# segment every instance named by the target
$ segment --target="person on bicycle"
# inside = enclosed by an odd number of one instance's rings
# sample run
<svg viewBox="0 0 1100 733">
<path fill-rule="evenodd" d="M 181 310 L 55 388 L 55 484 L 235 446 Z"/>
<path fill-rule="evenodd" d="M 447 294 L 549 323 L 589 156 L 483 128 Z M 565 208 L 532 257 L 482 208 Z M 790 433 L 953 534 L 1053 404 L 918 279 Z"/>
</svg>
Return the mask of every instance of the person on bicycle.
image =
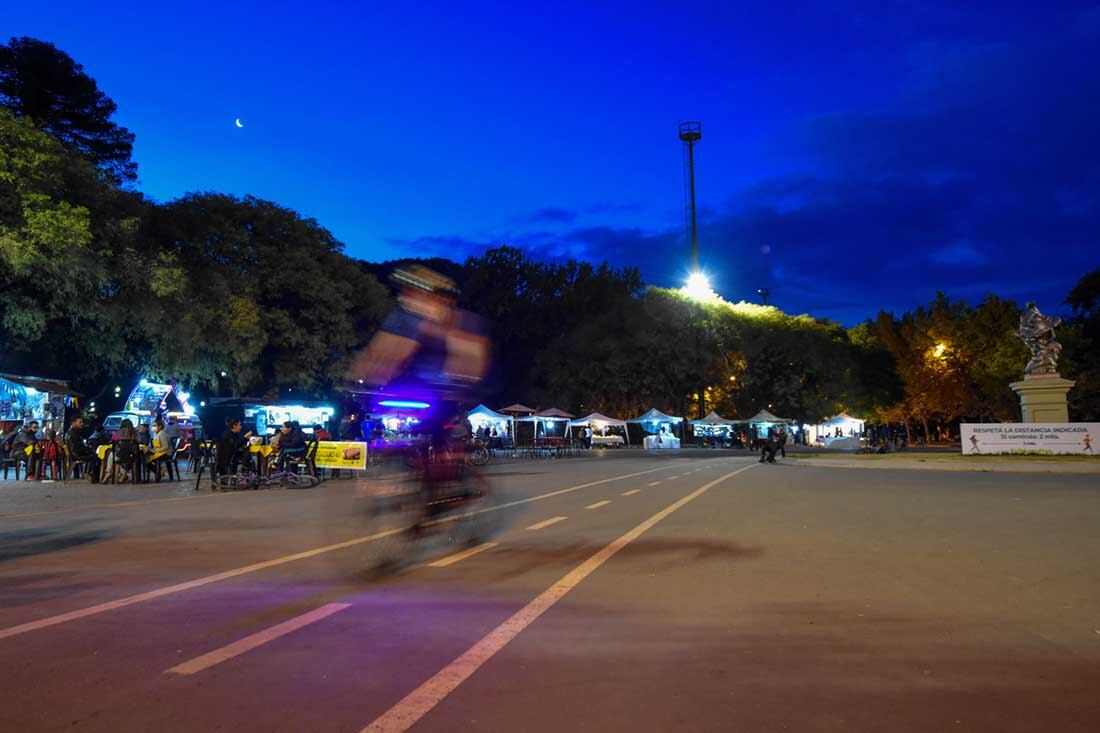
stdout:
<svg viewBox="0 0 1100 733">
<path fill-rule="evenodd" d="M 452 280 L 422 265 L 414 265 L 394 271 L 392 276 L 401 288 L 397 307 L 388 317 L 365 351 L 354 359 L 349 376 L 377 388 L 386 387 L 413 397 L 422 397 L 431 404 L 421 422 L 421 430 L 437 453 L 450 450 L 448 435 L 453 425 L 460 424 L 459 409 L 474 387 L 484 378 L 489 362 L 489 342 L 477 317 L 456 307 L 456 286 Z"/>
</svg>

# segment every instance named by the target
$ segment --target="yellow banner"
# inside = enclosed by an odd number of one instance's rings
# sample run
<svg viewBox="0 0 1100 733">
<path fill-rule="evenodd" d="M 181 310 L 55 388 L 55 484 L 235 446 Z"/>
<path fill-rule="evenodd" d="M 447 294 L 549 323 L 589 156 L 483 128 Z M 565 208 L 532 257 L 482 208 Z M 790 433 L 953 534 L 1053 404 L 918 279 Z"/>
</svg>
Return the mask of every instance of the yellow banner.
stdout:
<svg viewBox="0 0 1100 733">
<path fill-rule="evenodd" d="M 362 470 L 366 470 L 367 452 L 368 447 L 366 442 L 322 441 L 318 443 L 315 463 L 317 467 Z"/>
</svg>

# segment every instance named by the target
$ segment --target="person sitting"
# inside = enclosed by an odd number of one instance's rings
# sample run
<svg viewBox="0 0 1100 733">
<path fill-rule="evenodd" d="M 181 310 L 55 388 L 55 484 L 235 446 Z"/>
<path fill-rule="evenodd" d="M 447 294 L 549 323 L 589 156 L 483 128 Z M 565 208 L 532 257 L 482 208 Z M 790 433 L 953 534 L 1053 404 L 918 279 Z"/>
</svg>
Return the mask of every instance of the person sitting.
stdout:
<svg viewBox="0 0 1100 733">
<path fill-rule="evenodd" d="M 140 423 L 136 429 L 136 438 L 138 446 L 143 446 L 147 449 L 151 447 L 152 441 L 152 437 L 147 423 Z"/>
<path fill-rule="evenodd" d="M 291 458 L 297 458 L 303 456 L 306 450 L 306 443 L 304 434 L 295 422 L 289 421 L 284 423 L 280 431 L 278 444 L 279 448 L 279 456 L 276 469 L 281 472 L 286 470 L 286 465 Z"/>
<path fill-rule="evenodd" d="M 94 447 L 88 441 L 84 420 L 83 416 L 77 416 L 72 419 L 65 443 L 68 448 L 71 459 L 75 465 L 85 466 L 85 473 L 93 483 L 98 482 L 99 460 Z"/>
<path fill-rule="evenodd" d="M 242 434 L 242 424 L 240 419 L 231 417 L 226 419 L 226 429 L 216 443 L 216 476 L 235 473 L 247 455 L 247 447 L 252 434 L 250 430 Z"/>
<path fill-rule="evenodd" d="M 64 469 L 63 465 L 64 451 L 62 442 L 58 437 L 56 431 L 51 429 L 46 434 L 46 438 L 38 444 L 36 451 L 38 455 L 38 466 L 37 479 L 45 478 L 45 469 L 49 468 L 51 480 L 58 480 Z"/>
<path fill-rule="evenodd" d="M 32 420 L 14 435 L 10 443 L 10 453 L 17 463 L 22 462 L 25 467 L 24 478 L 29 481 L 37 476 L 37 454 L 34 449 L 38 441 L 37 436 L 40 424 L 36 421 Z"/>
<path fill-rule="evenodd" d="M 117 434 L 117 441 L 115 451 L 116 483 L 122 483 L 132 479 L 136 481 L 140 479 L 137 473 L 140 467 L 137 431 L 129 417 L 121 421 Z M 135 471 L 131 477 L 131 469 Z"/>
<path fill-rule="evenodd" d="M 159 482 L 161 466 L 167 468 L 174 451 L 174 447 L 162 421 L 158 418 L 153 425 L 153 442 L 147 462 Z M 172 468 L 168 467 L 169 473 Z"/>
</svg>

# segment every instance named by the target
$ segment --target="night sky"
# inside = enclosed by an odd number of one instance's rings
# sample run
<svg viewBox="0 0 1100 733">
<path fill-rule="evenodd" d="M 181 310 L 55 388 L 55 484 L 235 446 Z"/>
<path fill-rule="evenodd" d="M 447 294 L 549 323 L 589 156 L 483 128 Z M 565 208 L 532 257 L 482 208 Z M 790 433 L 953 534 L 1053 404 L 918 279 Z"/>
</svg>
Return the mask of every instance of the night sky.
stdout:
<svg viewBox="0 0 1100 733">
<path fill-rule="evenodd" d="M 649 283 L 678 286 L 687 270 L 679 121 L 702 120 L 704 137 L 696 152 L 702 259 L 724 297 L 751 300 L 762 287 L 781 308 L 855 323 L 883 308 L 900 311 L 927 302 L 938 288 L 974 303 L 989 291 L 1055 311 L 1082 272 L 1100 266 L 1100 9 L 1095 3 L 852 2 L 788 3 L 411 3 L 252 3 L 180 4 L 105 1 L 25 3 L 0 11 L 0 33 L 47 39 L 72 55 L 119 105 L 117 121 L 135 132 L 141 191 L 162 202 L 196 189 L 251 194 L 294 208 L 332 230 L 353 256 L 371 260 L 438 255 L 459 259 L 495 244 L 514 244 L 543 259 L 580 258 L 639 267 Z"/>
</svg>

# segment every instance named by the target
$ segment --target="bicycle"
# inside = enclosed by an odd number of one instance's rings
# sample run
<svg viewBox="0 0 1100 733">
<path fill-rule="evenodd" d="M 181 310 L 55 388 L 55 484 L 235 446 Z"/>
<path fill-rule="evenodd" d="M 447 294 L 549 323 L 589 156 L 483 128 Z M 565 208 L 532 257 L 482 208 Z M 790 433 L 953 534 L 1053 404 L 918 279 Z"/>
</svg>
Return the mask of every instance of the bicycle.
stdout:
<svg viewBox="0 0 1100 733">
<path fill-rule="evenodd" d="M 358 551 L 345 559 L 355 564 L 355 571 L 395 569 L 415 561 L 416 557 L 439 545 L 475 545 L 494 532 L 502 519 L 493 509 L 498 501 L 487 479 L 470 458 L 463 443 L 444 451 L 429 450 L 425 445 L 419 448 L 419 459 L 414 461 L 406 451 L 403 457 L 413 464 L 405 474 L 386 482 L 373 482 L 361 484 L 352 496 L 329 496 L 330 501 L 340 502 L 350 500 L 352 504 L 340 504 L 341 510 L 333 510 L 335 515 L 350 511 L 366 520 L 368 534 L 375 538 L 372 542 L 361 545 Z"/>
</svg>

